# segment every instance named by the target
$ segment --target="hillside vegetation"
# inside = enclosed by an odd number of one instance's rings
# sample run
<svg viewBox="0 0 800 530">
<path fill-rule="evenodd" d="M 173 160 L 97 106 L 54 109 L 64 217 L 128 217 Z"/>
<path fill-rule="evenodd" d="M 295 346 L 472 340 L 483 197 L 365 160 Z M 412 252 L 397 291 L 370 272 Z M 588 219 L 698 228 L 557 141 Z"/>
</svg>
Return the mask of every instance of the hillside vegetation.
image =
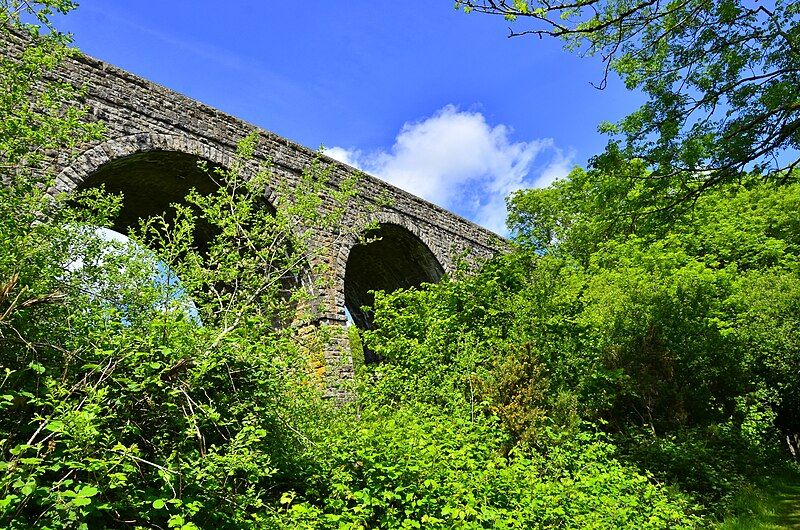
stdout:
<svg viewBox="0 0 800 530">
<path fill-rule="evenodd" d="M 365 346 L 381 361 L 358 366 L 347 403 L 325 399 L 325 381 L 316 370 L 325 341 L 343 330 L 303 326 L 308 320 L 308 232 L 297 233 L 294 226 L 339 226 L 338 216 L 321 214 L 317 190 L 327 182 L 323 164 L 309 166 L 298 188 L 277 190 L 281 207 L 272 212 L 260 203 L 269 169 L 244 178 L 258 136 L 246 137 L 232 166 L 212 173 L 221 186 L 213 195 L 190 194 L 172 216 L 147 220 L 129 234 L 135 245 L 97 237 L 96 227 L 109 227 L 124 198 L 97 191 L 52 198 L 45 154 L 101 137 L 102 126 L 87 122 L 84 111 L 64 105 L 77 97 L 75 87 L 38 84 L 67 50 L 60 35 L 37 36 L 20 60 L 0 59 L 0 337 L 0 528 L 298 528 L 321 529 L 422 528 L 596 528 L 669 529 L 710 527 L 729 517 L 755 517 L 777 476 L 788 492 L 799 483 L 796 464 L 800 429 L 800 190 L 795 173 L 770 182 L 745 172 L 677 205 L 666 188 L 661 205 L 651 194 L 646 164 L 610 152 L 545 189 L 520 191 L 509 198 L 512 250 L 474 269 L 466 265 L 436 285 L 376 295 L 374 331 L 349 330 L 355 360 Z M 47 20 L 48 9 L 69 10 L 71 2 L 3 3 L 3 28 L 22 27 L 14 8 Z M 194 232 L 199 222 L 215 236 L 199 251 Z M 344 185 L 338 215 L 359 198 Z"/>
</svg>

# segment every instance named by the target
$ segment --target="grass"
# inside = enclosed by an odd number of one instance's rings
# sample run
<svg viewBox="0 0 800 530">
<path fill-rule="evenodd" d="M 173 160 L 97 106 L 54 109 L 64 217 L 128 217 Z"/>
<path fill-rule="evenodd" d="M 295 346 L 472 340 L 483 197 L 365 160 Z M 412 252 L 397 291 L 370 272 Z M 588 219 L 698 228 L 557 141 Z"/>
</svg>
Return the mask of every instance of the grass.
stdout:
<svg viewBox="0 0 800 530">
<path fill-rule="evenodd" d="M 753 485 L 745 488 L 739 493 L 733 503 L 731 511 L 738 515 L 729 517 L 717 526 L 717 530 L 755 530 L 800 529 L 800 473 L 788 473 L 777 477 L 765 484 L 758 486 Z"/>
</svg>

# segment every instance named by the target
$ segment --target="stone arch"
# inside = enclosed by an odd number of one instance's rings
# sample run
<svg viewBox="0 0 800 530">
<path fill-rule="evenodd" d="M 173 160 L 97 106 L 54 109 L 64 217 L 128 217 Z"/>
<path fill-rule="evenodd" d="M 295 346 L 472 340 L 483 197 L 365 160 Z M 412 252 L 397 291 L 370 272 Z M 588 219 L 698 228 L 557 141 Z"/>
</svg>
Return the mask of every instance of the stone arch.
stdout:
<svg viewBox="0 0 800 530">
<path fill-rule="evenodd" d="M 125 234 L 142 219 L 165 213 L 171 218 L 170 204 L 181 202 L 192 187 L 203 193 L 213 193 L 220 185 L 209 174 L 197 166 L 198 161 L 203 161 L 210 167 L 231 168 L 234 160 L 233 151 L 223 150 L 191 137 L 152 133 L 140 133 L 105 141 L 83 152 L 57 175 L 53 193 L 70 193 L 102 185 L 110 192 L 123 194 L 122 208 L 112 227 L 114 231 Z M 204 254 L 217 231 L 201 218 L 198 217 L 195 234 L 196 245 Z M 280 294 L 289 302 L 292 290 L 302 283 L 310 283 L 310 265 L 297 276 L 281 277 L 283 290 Z M 268 186 L 261 197 L 263 207 L 274 214 L 278 200 L 274 190 Z M 245 178 L 255 174 L 259 169 L 256 161 L 247 161 L 242 169 Z M 216 286 L 222 290 L 228 286 Z"/>
<path fill-rule="evenodd" d="M 372 312 L 364 307 L 373 305 L 374 297 L 369 291 L 383 290 L 389 292 L 402 288 L 418 287 L 421 283 L 434 283 L 440 280 L 445 273 L 444 261 L 436 252 L 437 247 L 431 245 L 424 232 L 401 216 L 385 214 L 377 217 L 377 228 L 366 234 L 371 238 L 362 243 L 352 238 L 344 247 L 337 261 L 342 280 L 340 287 L 343 298 L 343 309 L 347 309 L 357 327 L 364 329 L 372 328 Z M 370 352 L 365 352 L 366 361 L 376 360 Z"/>
<path fill-rule="evenodd" d="M 106 141 L 85 151 L 57 176 L 55 191 L 70 193 L 77 190 L 103 185 L 111 193 L 122 193 L 124 197 L 121 211 L 113 226 L 114 230 L 124 234 L 141 219 L 164 213 L 171 214 L 170 204 L 180 202 L 192 187 L 203 193 L 212 193 L 217 187 L 217 183 L 196 165 L 201 160 L 212 166 L 230 167 L 231 156 L 225 152 L 190 137 L 149 133 L 141 133 Z M 196 234 L 200 247 L 204 246 L 213 236 L 212 228 L 200 222 Z"/>
<path fill-rule="evenodd" d="M 72 161 L 58 174 L 55 184 L 55 191 L 70 193 L 80 187 L 90 175 L 98 171 L 102 166 L 120 159 L 133 155 L 155 151 L 161 151 L 181 153 L 197 157 L 219 166 L 230 167 L 232 159 L 232 155 L 205 142 L 187 136 L 152 133 L 137 133 L 105 141 L 85 151 Z"/>
</svg>

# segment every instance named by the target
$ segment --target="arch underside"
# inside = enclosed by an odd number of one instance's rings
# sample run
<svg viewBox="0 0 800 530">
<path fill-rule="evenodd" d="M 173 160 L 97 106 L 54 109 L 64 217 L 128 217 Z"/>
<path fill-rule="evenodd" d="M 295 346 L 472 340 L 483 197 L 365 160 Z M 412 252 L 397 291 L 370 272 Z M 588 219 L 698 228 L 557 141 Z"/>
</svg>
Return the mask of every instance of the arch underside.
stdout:
<svg viewBox="0 0 800 530">
<path fill-rule="evenodd" d="M 86 176 L 77 186 L 78 191 L 100 186 L 109 193 L 122 195 L 121 210 L 111 225 L 114 231 L 127 235 L 144 220 L 162 215 L 169 226 L 175 218 L 174 204 L 186 204 L 186 197 L 193 189 L 203 196 L 215 193 L 222 182 L 214 171 L 221 166 L 200 156 L 183 152 L 158 149 L 148 149 L 104 162 Z M 220 227 L 211 225 L 201 211 L 196 211 L 194 237 L 195 247 L 206 256 L 214 236 L 219 234 Z M 277 295 L 284 300 L 288 315 L 296 304 L 289 301 L 292 293 L 303 281 L 308 271 L 304 270 L 297 273 L 284 273 L 279 279 L 280 288 Z M 281 256 L 276 257 L 275 268 L 286 267 L 285 261 L 293 253 L 289 240 L 281 242 L 286 245 L 285 258 Z M 276 209 L 265 197 L 260 206 L 270 214 L 275 216 Z M 214 285 L 219 292 L 229 289 L 229 284 Z M 276 327 L 287 324 L 282 320 L 276 320 Z M 280 313 L 281 318 L 291 318 Z"/>
<path fill-rule="evenodd" d="M 85 189 L 102 186 L 106 192 L 123 195 L 122 208 L 113 223 L 114 230 L 123 233 L 128 233 L 131 228 L 138 226 L 140 220 L 156 216 L 163 215 L 169 220 L 174 217 L 174 211 L 170 204 L 183 202 L 190 190 L 194 188 L 202 194 L 214 193 L 218 186 L 207 172 L 198 166 L 198 162 L 203 159 L 198 156 L 180 152 L 152 150 L 133 154 L 105 163 L 85 179 L 78 188 Z M 202 242 L 208 242 L 212 236 L 210 228 L 198 222 L 197 237 Z"/>
<path fill-rule="evenodd" d="M 374 303 L 374 296 L 371 291 L 383 291 L 390 292 L 400 289 L 418 287 L 424 283 L 434 283 L 440 280 L 444 274 L 444 269 L 431 250 L 416 236 L 405 228 L 395 224 L 383 223 L 373 235 L 376 239 L 353 246 L 347 260 L 344 285 L 345 305 L 355 325 L 362 329 L 371 329 L 373 325 L 373 314 L 371 308 Z M 366 351 L 367 361 L 374 361 Z"/>
</svg>

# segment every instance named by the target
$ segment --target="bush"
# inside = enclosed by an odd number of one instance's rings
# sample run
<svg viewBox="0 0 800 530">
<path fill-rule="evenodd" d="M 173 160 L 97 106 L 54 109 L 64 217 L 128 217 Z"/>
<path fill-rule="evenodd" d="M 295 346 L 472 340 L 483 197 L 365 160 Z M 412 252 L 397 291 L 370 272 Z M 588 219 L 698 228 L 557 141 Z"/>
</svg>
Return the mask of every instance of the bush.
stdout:
<svg viewBox="0 0 800 530">
<path fill-rule="evenodd" d="M 701 521 L 691 514 L 691 504 L 683 496 L 654 485 L 630 466 L 623 465 L 614 458 L 615 449 L 601 434 L 585 429 L 570 437 L 553 436 L 547 454 L 517 449 L 504 456 L 504 435 L 493 420 L 454 416 L 423 405 L 407 405 L 394 410 L 380 409 L 365 411 L 357 422 L 348 422 L 334 434 L 317 458 L 325 463 L 319 476 L 320 488 L 312 498 L 288 495 L 286 513 L 289 521 L 315 528 L 692 528 Z"/>
</svg>

